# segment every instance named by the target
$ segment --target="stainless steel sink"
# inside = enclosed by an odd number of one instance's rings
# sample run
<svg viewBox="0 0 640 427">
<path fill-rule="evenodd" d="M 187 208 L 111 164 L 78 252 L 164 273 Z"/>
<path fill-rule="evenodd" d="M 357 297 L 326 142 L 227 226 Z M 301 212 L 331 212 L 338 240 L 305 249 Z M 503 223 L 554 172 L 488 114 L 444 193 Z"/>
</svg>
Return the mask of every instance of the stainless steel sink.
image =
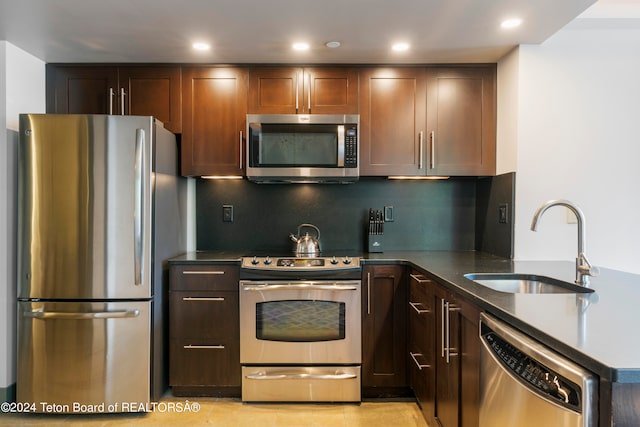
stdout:
<svg viewBox="0 0 640 427">
<path fill-rule="evenodd" d="M 508 273 L 471 273 L 464 276 L 464 277 L 484 286 L 499 292 L 510 293 L 538 294 L 559 293 L 591 293 L 595 290 L 544 276 L 530 274 Z"/>
</svg>

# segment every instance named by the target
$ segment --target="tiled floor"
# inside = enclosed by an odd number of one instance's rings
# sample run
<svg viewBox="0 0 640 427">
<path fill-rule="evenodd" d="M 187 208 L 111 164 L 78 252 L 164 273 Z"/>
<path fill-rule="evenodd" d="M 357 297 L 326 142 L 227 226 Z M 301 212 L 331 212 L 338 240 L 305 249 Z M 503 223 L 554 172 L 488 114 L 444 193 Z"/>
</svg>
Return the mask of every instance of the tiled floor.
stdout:
<svg viewBox="0 0 640 427">
<path fill-rule="evenodd" d="M 169 396 L 159 401 L 156 411 L 144 414 L 75 415 L 5 414 L 0 414 L 0 426 L 58 426 L 67 425 L 98 426 L 162 426 L 166 425 L 187 426 L 231 426 L 236 427 L 297 426 L 364 426 L 368 427 L 377 426 L 427 427 L 417 405 L 412 402 L 364 402 L 359 405 L 355 404 L 253 404 L 243 403 L 236 399 L 195 398 L 187 399 Z M 176 408 L 185 408 L 189 406 L 191 411 L 181 411 Z"/>
</svg>

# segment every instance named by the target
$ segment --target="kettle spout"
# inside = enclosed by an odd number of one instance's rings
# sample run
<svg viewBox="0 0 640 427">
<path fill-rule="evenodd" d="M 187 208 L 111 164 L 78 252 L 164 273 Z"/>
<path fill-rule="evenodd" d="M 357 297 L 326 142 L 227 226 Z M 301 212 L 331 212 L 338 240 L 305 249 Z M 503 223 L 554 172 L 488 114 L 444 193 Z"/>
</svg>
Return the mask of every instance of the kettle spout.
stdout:
<svg viewBox="0 0 640 427">
<path fill-rule="evenodd" d="M 289 236 L 291 240 L 295 243 L 298 243 L 298 239 L 292 232 Z"/>
</svg>

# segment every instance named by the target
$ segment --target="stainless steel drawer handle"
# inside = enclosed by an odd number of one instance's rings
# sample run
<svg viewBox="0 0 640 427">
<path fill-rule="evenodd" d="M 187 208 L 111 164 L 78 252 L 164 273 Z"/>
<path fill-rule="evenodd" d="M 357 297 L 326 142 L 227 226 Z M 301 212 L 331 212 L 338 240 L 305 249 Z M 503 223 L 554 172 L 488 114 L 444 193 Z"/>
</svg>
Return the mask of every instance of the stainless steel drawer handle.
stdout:
<svg viewBox="0 0 640 427">
<path fill-rule="evenodd" d="M 426 309 L 421 309 L 417 307 L 419 306 L 423 306 L 424 304 L 417 302 L 409 302 L 409 305 L 419 314 L 429 313 L 432 310 Z"/>
<path fill-rule="evenodd" d="M 25 312 L 23 316 L 38 319 L 57 319 L 80 320 L 86 320 L 110 318 L 126 318 L 137 317 L 141 314 L 139 310 L 133 310 L 109 311 L 99 312 L 49 312 L 37 311 Z"/>
<path fill-rule="evenodd" d="M 430 280 L 423 278 L 423 276 L 413 275 L 415 274 L 410 274 L 410 277 L 414 280 L 419 283 L 428 283 Z"/>
<path fill-rule="evenodd" d="M 225 297 L 183 297 L 182 300 L 185 301 L 215 301 L 220 302 L 225 301 Z"/>
<path fill-rule="evenodd" d="M 223 349 L 226 347 L 223 345 L 184 345 L 183 348 L 186 349 Z"/>
<path fill-rule="evenodd" d="M 183 271 L 182 274 L 185 275 L 224 275 L 226 271 L 198 271 L 194 270 L 192 271 Z"/>
<path fill-rule="evenodd" d="M 335 374 L 275 374 L 271 375 L 260 373 L 250 374 L 244 377 L 248 379 L 261 380 L 271 380 L 294 379 L 309 379 L 332 380 L 337 380 L 352 379 L 357 378 L 356 374 L 339 373 Z"/>
<path fill-rule="evenodd" d="M 430 368 L 430 365 L 426 364 L 420 364 L 417 359 L 417 356 L 423 357 L 423 354 L 421 353 L 413 353 L 411 352 L 409 353 L 412 358 L 420 371 L 421 370 L 424 368 Z"/>
</svg>

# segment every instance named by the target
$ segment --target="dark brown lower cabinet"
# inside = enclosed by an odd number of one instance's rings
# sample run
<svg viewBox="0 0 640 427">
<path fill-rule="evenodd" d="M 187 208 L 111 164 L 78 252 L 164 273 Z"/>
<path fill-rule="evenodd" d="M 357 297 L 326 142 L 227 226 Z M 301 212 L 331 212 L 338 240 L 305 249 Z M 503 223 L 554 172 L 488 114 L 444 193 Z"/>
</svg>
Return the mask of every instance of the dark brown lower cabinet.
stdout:
<svg viewBox="0 0 640 427">
<path fill-rule="evenodd" d="M 362 377 L 363 397 L 387 397 L 405 395 L 409 393 L 406 369 L 406 318 L 407 314 L 406 307 L 407 296 L 406 267 L 401 265 L 368 265 L 363 268 L 362 306 Z"/>
<path fill-rule="evenodd" d="M 235 397 L 240 396 L 241 384 L 241 374 L 239 350 L 239 313 L 238 266 L 213 266 L 175 265 L 171 267 L 170 314 L 170 385 L 175 396 L 216 396 Z"/>
<path fill-rule="evenodd" d="M 410 368 L 410 382 L 423 414 L 430 426 L 453 427 L 469 427 L 478 425 L 479 405 L 480 342 L 479 333 L 479 309 L 465 299 L 436 282 L 415 271 L 410 274 L 409 287 L 409 330 L 408 357 Z"/>
<path fill-rule="evenodd" d="M 435 381 L 436 377 L 435 354 L 435 312 L 430 294 L 430 287 L 434 283 L 415 271 L 411 271 L 409 279 L 409 286 L 408 315 L 409 323 L 408 360 L 410 385 L 426 420 L 433 419 L 435 412 Z"/>
</svg>

